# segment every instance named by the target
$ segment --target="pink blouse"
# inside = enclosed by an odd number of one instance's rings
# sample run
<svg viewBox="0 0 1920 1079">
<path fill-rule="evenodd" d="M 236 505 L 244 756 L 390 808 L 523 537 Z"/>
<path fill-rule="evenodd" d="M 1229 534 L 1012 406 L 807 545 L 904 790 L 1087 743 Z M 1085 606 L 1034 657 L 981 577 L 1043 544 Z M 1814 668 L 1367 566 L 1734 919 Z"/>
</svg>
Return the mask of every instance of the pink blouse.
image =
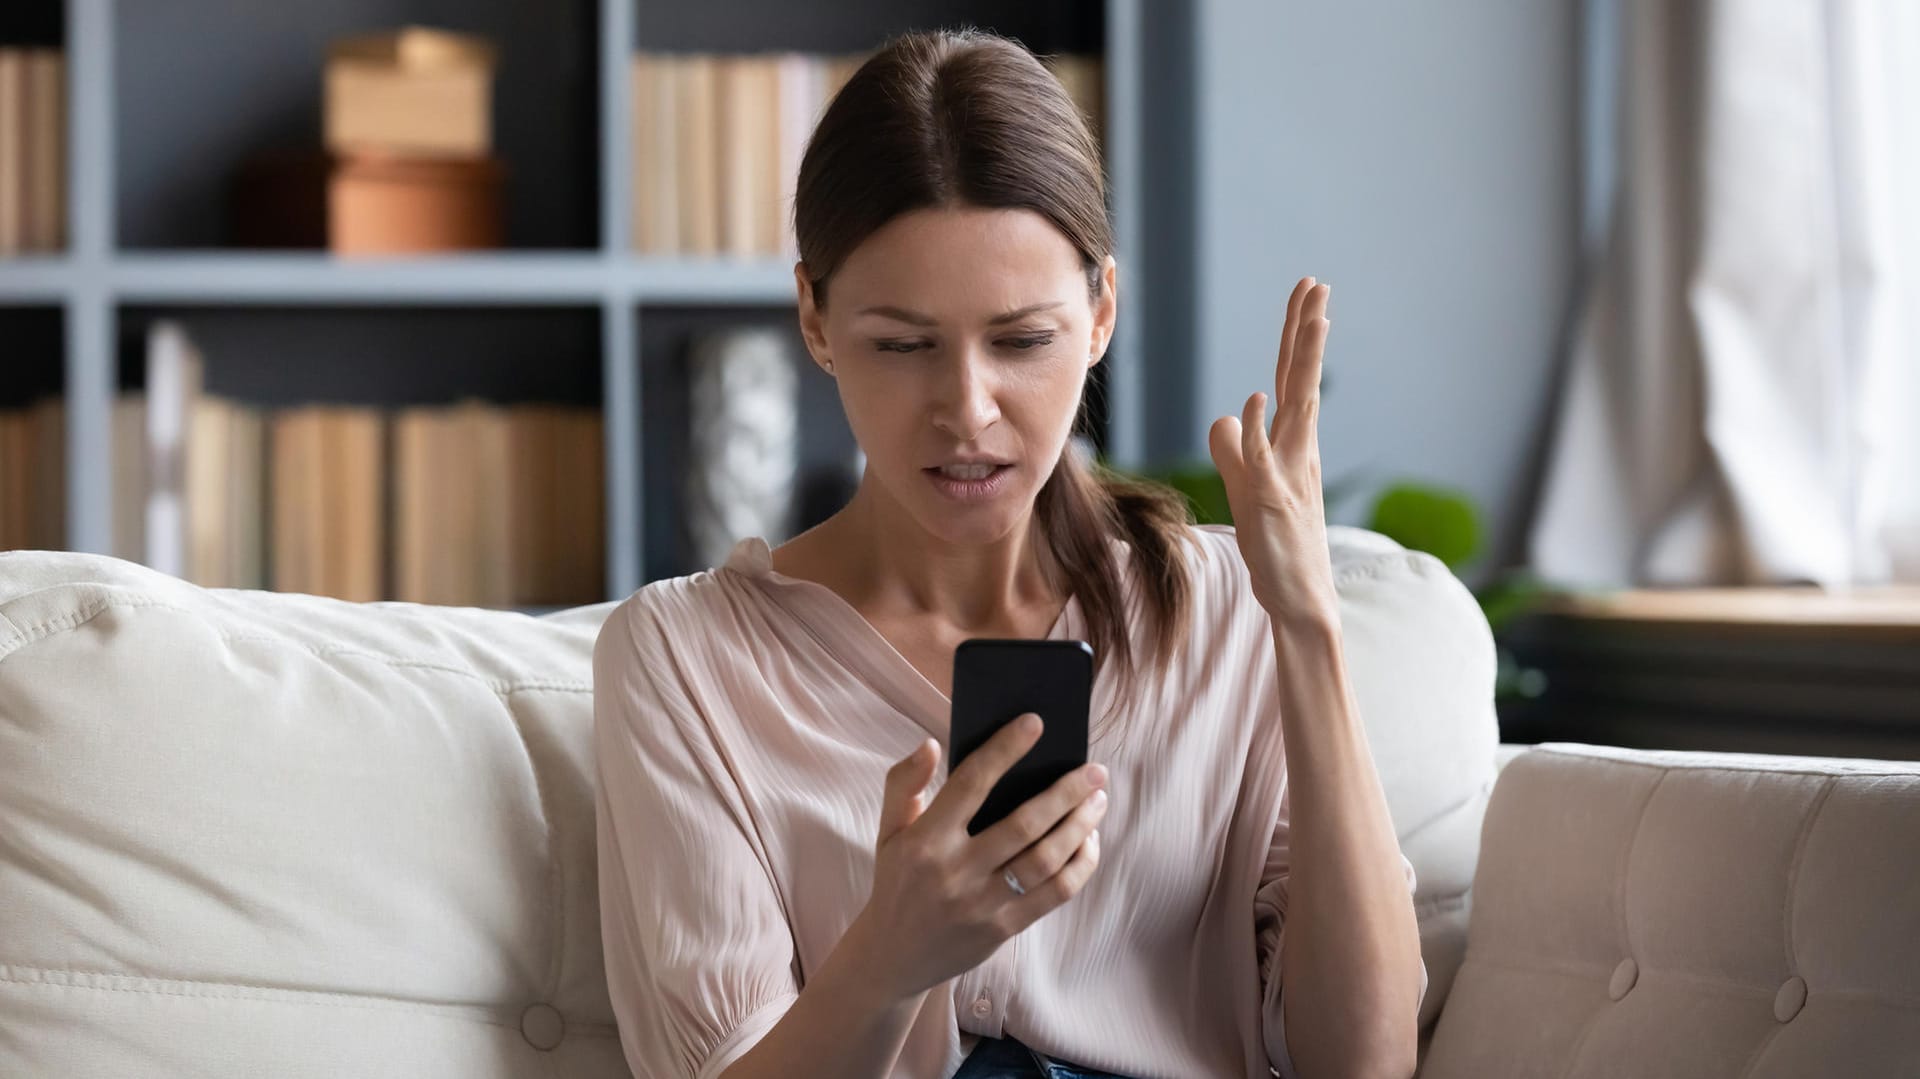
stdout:
<svg viewBox="0 0 1920 1079">
<path fill-rule="evenodd" d="M 777 1022 L 859 913 L 870 891 L 884 773 L 930 733 L 945 746 L 950 701 L 832 589 L 774 571 L 766 540 L 741 539 L 721 567 L 644 586 L 610 614 L 594 650 L 599 890 L 608 982 L 626 1058 L 637 1079 L 712 1078 L 738 1059 Z M 1287 906 L 1288 800 L 1273 639 L 1229 526 L 1189 529 L 1195 622 L 1166 675 L 1124 684 L 1102 666 L 1093 685 L 1089 756 L 1110 769 L 1100 865 L 1080 894 L 1001 946 L 986 962 L 927 993 L 892 1075 L 904 1079 L 946 1079 L 983 1036 L 1013 1036 L 1041 1052 L 1082 1066 L 1141 1077 L 1247 1077 L 1292 1076 L 1281 1024 L 1279 946 Z M 1070 599 L 1048 638 L 1086 638 L 1079 602 Z"/>
</svg>

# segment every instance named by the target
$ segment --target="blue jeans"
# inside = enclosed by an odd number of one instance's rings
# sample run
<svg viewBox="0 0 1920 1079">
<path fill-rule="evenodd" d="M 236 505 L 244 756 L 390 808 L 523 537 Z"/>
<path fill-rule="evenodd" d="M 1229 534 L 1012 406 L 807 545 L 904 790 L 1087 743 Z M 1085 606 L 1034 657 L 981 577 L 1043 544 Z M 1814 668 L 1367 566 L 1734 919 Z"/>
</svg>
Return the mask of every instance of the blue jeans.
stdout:
<svg viewBox="0 0 1920 1079">
<path fill-rule="evenodd" d="M 1087 1069 L 1048 1057 L 1010 1036 L 998 1039 L 983 1036 L 955 1074 L 952 1079 L 1127 1079 L 1114 1073 Z"/>
</svg>

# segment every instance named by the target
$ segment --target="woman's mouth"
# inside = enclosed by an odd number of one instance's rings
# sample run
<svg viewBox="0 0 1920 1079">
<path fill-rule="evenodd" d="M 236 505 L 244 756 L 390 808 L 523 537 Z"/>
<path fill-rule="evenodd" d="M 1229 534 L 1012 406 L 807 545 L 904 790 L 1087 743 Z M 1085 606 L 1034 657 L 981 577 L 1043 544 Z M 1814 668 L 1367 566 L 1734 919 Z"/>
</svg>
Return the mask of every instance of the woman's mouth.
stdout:
<svg viewBox="0 0 1920 1079">
<path fill-rule="evenodd" d="M 923 470 L 937 490 L 948 498 L 964 502 L 980 501 L 994 497 L 1004 485 L 1012 470 L 1012 465 L 980 463 L 947 465 Z"/>
</svg>

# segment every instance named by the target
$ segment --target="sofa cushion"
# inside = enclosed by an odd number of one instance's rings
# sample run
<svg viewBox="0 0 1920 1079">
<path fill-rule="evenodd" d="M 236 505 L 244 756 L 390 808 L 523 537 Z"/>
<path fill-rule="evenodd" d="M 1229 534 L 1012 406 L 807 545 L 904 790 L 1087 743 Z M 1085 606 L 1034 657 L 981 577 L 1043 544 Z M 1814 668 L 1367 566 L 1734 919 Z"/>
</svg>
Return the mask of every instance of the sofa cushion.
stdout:
<svg viewBox="0 0 1920 1079">
<path fill-rule="evenodd" d="M 1765 1079 L 1814 1076 L 1910 1077 L 1920 1073 L 1920 763 L 1648 751 L 1551 744 L 1523 754 L 1505 767 L 1488 808 L 1467 951 L 1421 1073 L 1423 1079 L 1616 1076 Z"/>
<path fill-rule="evenodd" d="M 131 563 L 89 555 L 18 551 L 0 557 L 0 1076 L 476 1076 L 545 1074 L 626 1079 L 600 952 L 589 741 L 591 646 L 610 603 L 543 620 L 505 612 L 198 588 Z"/>
<path fill-rule="evenodd" d="M 1379 533 L 1333 525 L 1328 534 L 1340 602 L 1344 650 L 1354 690 L 1402 849 L 1416 872 L 1415 906 L 1430 984 L 1421 1007 L 1421 1028 L 1429 1028 L 1440 1012 L 1465 949 L 1471 892 L 1482 818 L 1495 781 L 1498 728 L 1493 696 L 1496 654 L 1491 632 L 1472 594 L 1436 557 L 1404 549 Z"/>
</svg>

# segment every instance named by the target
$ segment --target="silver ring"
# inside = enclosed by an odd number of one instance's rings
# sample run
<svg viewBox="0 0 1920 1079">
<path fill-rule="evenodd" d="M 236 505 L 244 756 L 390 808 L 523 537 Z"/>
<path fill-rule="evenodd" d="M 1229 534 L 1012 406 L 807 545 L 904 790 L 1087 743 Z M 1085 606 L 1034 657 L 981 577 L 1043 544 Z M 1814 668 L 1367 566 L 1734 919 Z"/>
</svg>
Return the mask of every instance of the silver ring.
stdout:
<svg viewBox="0 0 1920 1079">
<path fill-rule="evenodd" d="M 1010 868 L 1003 872 L 1003 878 L 1006 882 L 1011 890 L 1017 895 L 1024 895 L 1025 891 Z"/>
</svg>

